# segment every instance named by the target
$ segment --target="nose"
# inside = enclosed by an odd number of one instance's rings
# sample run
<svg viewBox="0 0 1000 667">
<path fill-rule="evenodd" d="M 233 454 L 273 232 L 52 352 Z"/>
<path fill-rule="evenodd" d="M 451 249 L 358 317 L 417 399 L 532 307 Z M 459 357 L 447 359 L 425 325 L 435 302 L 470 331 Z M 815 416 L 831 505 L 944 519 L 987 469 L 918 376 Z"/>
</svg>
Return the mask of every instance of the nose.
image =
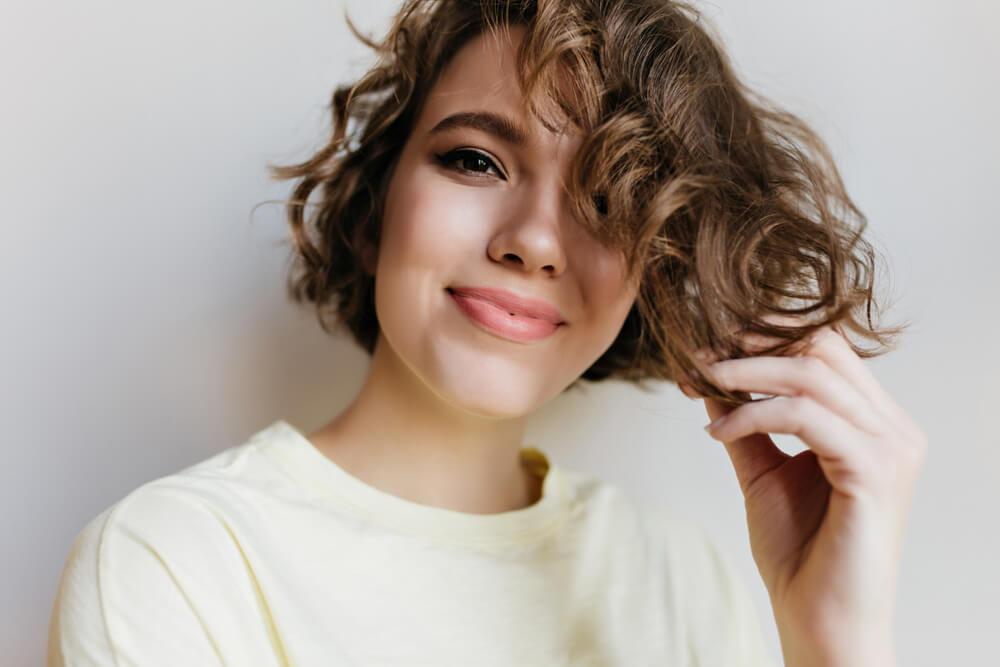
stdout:
<svg viewBox="0 0 1000 667">
<path fill-rule="evenodd" d="M 565 271 L 567 260 L 565 244 L 560 223 L 565 192 L 559 183 L 537 185 L 523 192 L 519 201 L 509 208 L 500 228 L 495 232 L 490 240 L 487 251 L 490 258 L 497 262 L 528 274 L 544 271 L 550 277 L 558 276 Z"/>
</svg>

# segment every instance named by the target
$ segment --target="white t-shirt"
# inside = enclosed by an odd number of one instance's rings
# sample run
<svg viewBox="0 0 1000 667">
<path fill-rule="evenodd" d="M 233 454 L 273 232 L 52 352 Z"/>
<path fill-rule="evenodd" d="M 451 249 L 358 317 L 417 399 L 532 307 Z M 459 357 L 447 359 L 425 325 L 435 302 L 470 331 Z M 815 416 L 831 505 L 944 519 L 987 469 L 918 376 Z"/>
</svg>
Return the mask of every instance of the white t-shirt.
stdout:
<svg viewBox="0 0 1000 667">
<path fill-rule="evenodd" d="M 63 571 L 51 620 L 47 665 L 282 666 L 618 666 L 725 667 L 777 665 L 765 649 L 751 600 L 731 567 L 697 528 L 649 503 L 638 503 L 615 486 L 553 464 L 538 448 L 523 447 L 521 457 L 544 477 L 541 499 L 529 507 L 497 514 L 470 514 L 415 503 L 376 489 L 338 467 L 287 421 L 278 420 L 246 441 L 187 469 L 143 485 L 93 519 L 76 538 Z"/>
</svg>

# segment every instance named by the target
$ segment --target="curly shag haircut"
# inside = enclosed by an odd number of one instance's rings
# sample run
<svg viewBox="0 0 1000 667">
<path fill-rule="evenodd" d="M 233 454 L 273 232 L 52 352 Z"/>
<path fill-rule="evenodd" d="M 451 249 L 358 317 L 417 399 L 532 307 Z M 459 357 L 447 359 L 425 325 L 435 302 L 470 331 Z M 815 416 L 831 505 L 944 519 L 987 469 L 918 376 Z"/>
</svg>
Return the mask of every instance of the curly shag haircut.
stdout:
<svg viewBox="0 0 1000 667">
<path fill-rule="evenodd" d="M 624 254 L 630 277 L 640 279 L 636 301 L 614 343 L 580 377 L 586 381 L 620 378 L 643 387 L 643 380 L 687 381 L 702 394 L 735 404 L 749 398 L 710 383 L 696 349 L 709 348 L 720 358 L 789 353 L 821 327 L 829 324 L 842 333 L 859 357 L 873 357 L 888 350 L 904 327 L 878 328 L 872 320 L 878 309 L 873 292 L 876 252 L 862 234 L 868 221 L 848 195 L 826 145 L 806 123 L 747 88 L 738 78 L 715 33 L 693 6 L 666 0 L 407 0 L 380 43 L 362 35 L 345 15 L 350 31 L 377 54 L 376 64 L 357 81 L 336 88 L 331 99 L 332 137 L 312 158 L 295 165 L 270 167 L 275 178 L 298 180 L 287 204 L 293 260 L 287 288 L 296 302 L 310 301 L 325 332 L 337 321 L 371 354 L 379 332 L 374 302 L 374 277 L 367 268 L 378 248 L 383 204 L 393 169 L 429 91 L 456 51 L 474 36 L 518 25 L 527 29 L 517 52 L 518 74 L 527 107 L 541 119 L 543 105 L 584 136 L 567 185 L 575 216 L 595 237 Z M 748 350 L 742 333 L 772 336 L 781 341 L 766 349 Z M 849 334 L 877 343 L 875 348 L 863 348 Z"/>
</svg>

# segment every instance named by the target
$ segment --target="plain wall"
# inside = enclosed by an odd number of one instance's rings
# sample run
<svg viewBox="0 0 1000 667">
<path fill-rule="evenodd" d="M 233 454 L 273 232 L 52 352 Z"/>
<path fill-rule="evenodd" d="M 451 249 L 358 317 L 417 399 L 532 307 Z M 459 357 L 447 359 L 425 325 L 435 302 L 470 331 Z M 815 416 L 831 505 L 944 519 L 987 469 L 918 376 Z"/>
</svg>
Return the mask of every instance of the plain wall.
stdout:
<svg viewBox="0 0 1000 667">
<path fill-rule="evenodd" d="M 6 1 L 0 9 L 0 402 L 4 432 L 2 478 L 3 564 L 0 651 L 7 665 L 41 664 L 55 589 L 71 543 L 88 520 L 138 486 L 230 448 L 280 416 L 307 432 L 334 416 L 360 386 L 367 358 L 344 339 L 323 335 L 308 308 L 292 306 L 285 297 L 284 222 L 280 205 L 254 205 L 287 195 L 288 185 L 269 183 L 264 165 L 304 157 L 323 140 L 328 124 L 325 106 L 335 83 L 359 72 L 370 59 L 343 25 L 343 1 L 225 2 L 217 0 L 50 2 Z M 998 170 L 1000 101 L 1000 5 L 989 0 L 867 2 L 862 0 L 718 0 L 701 6 L 723 33 L 737 65 L 748 81 L 812 122 L 829 141 L 851 194 L 870 219 L 870 237 L 888 257 L 889 321 L 914 321 L 901 349 L 869 363 L 890 394 L 923 426 L 932 447 L 914 500 L 900 576 L 896 639 L 901 666 L 980 664 L 991 654 L 999 608 L 1000 434 L 995 419 L 1000 365 Z M 668 385 L 650 396 L 624 385 L 608 384 L 555 399 L 532 422 L 528 438 L 564 466 L 591 472 L 690 513 L 737 562 L 755 596 L 774 652 L 779 651 L 764 589 L 750 558 L 741 499 L 726 452 L 703 433 L 704 410 Z M 346 4 L 362 30 L 383 29 L 396 2 L 351 1 Z M 798 442 L 779 435 L 778 441 L 796 451 Z"/>
</svg>

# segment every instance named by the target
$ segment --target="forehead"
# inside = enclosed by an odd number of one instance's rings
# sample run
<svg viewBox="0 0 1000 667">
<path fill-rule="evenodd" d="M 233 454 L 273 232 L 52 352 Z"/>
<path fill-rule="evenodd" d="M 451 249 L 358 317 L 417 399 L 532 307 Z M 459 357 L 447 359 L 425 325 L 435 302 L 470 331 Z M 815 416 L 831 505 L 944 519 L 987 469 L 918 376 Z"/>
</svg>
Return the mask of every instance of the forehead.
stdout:
<svg viewBox="0 0 1000 667">
<path fill-rule="evenodd" d="M 449 61 L 431 92 L 430 98 L 445 103 L 450 99 L 487 100 L 505 103 L 516 106 L 521 101 L 521 92 L 517 82 L 516 61 L 516 50 L 524 31 L 522 26 L 512 26 L 501 32 L 478 34 L 465 43 Z"/>
<path fill-rule="evenodd" d="M 514 121 L 514 130 L 520 130 L 526 143 L 550 141 L 555 138 L 567 139 L 565 132 L 548 124 L 533 114 L 525 112 L 517 68 L 517 48 L 526 30 L 523 26 L 513 25 L 499 29 L 496 33 L 482 32 L 469 39 L 450 60 L 428 94 L 416 130 L 426 132 L 440 120 L 452 114 L 471 111 L 489 111 Z M 550 110 L 545 100 L 537 100 L 543 108 Z"/>
</svg>

